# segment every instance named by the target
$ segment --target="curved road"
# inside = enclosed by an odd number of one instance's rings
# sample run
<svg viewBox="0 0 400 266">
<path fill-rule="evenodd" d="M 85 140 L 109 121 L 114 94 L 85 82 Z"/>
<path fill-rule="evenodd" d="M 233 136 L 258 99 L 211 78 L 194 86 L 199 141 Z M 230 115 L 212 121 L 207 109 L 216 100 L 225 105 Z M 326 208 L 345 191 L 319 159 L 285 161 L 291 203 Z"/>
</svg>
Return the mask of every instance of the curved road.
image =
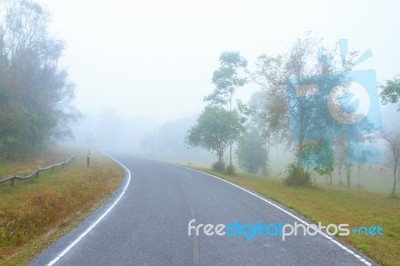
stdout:
<svg viewBox="0 0 400 266">
<path fill-rule="evenodd" d="M 126 176 L 122 185 L 104 205 L 77 228 L 35 258 L 29 265 L 369 265 L 375 263 L 347 248 L 321 235 L 288 237 L 284 242 L 280 237 L 256 236 L 250 240 L 246 240 L 246 236 L 206 236 L 203 232 L 196 236 L 193 229 L 191 236 L 188 235 L 188 224 L 193 218 L 197 221 L 193 224 L 229 224 L 237 222 L 241 224 L 269 223 L 299 223 L 300 216 L 269 200 L 219 179 L 199 172 L 159 162 L 134 157 L 118 156 L 117 158 L 126 168 Z"/>
</svg>

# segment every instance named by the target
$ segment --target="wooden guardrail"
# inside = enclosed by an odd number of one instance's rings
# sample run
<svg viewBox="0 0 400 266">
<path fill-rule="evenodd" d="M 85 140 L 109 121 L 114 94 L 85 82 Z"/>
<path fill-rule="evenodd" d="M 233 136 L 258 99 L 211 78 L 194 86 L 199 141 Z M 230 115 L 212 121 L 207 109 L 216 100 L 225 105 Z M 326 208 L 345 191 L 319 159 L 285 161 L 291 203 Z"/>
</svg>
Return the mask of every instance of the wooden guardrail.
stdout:
<svg viewBox="0 0 400 266">
<path fill-rule="evenodd" d="M 34 171 L 28 175 L 26 176 L 9 176 L 5 178 L 0 179 L 0 184 L 10 181 L 11 181 L 11 186 L 14 187 L 15 187 L 16 183 L 16 180 L 25 180 L 34 177 L 39 177 L 41 171 L 42 172 L 50 170 L 53 172 L 55 168 L 60 166 L 63 168 L 69 164 L 72 160 L 76 158 L 78 154 L 75 154 L 66 160 L 66 161 L 55 164 L 42 168 L 40 168 Z"/>
</svg>

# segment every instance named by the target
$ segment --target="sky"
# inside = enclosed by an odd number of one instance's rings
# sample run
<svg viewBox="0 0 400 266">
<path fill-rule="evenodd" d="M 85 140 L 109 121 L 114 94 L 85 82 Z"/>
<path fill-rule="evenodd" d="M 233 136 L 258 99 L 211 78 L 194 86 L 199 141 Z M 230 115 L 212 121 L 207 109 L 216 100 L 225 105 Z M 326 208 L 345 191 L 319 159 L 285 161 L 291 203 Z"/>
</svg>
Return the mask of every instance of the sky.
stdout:
<svg viewBox="0 0 400 266">
<path fill-rule="evenodd" d="M 112 1 L 92 0 L 39 0 L 52 14 L 51 31 L 60 39 L 65 41 L 66 47 L 62 63 L 69 71 L 70 78 L 76 85 L 76 106 L 85 114 L 98 114 L 105 108 L 113 109 L 124 117 L 140 117 L 161 123 L 200 112 L 204 106 L 203 97 L 213 91 L 211 80 L 212 74 L 219 66 L 218 57 L 224 51 L 239 51 L 249 62 L 249 68 L 253 69 L 257 57 L 264 53 L 275 55 L 287 51 L 296 39 L 311 30 L 313 37 L 324 38 L 324 43 L 331 47 L 335 46 L 338 39 L 349 39 L 349 48 L 363 52 L 369 48 L 373 51 L 373 57 L 358 65 L 354 69 L 376 69 L 378 82 L 382 83 L 400 73 L 400 36 L 399 32 L 400 18 L 397 13 L 400 8 L 400 1 L 320 1 L 212 0 L 195 1 L 189 0 L 177 0 L 163 1 L 159 0 L 141 1 L 116 0 Z M 245 102 L 258 88 L 254 83 L 238 90 L 238 96 Z"/>
</svg>

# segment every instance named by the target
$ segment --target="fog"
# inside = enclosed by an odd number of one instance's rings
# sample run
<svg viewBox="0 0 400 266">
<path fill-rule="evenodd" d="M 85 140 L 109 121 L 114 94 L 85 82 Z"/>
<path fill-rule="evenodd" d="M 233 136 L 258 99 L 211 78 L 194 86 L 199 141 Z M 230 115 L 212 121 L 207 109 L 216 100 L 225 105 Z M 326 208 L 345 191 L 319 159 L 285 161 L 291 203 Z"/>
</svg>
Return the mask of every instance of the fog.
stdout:
<svg viewBox="0 0 400 266">
<path fill-rule="evenodd" d="M 349 39 L 349 48 L 362 52 L 371 48 L 373 56 L 353 69 L 375 69 L 380 84 L 400 73 L 400 37 L 398 33 L 400 2 L 396 1 L 263 1 L 208 1 L 159 0 L 145 1 L 93 1 L 64 1 L 43 0 L 39 1 L 53 14 L 51 29 L 57 37 L 65 41 L 66 47 L 62 63 L 69 71 L 71 80 L 76 84 L 76 105 L 83 115 L 79 125 L 73 125 L 77 143 L 86 143 L 91 134 L 97 147 L 120 149 L 134 153 L 149 154 L 158 149 L 180 160 L 195 161 L 198 150 L 189 156 L 184 150 L 183 138 L 188 128 L 195 123 L 197 116 L 205 105 L 203 97 L 211 93 L 214 88 L 211 82 L 212 72 L 218 68 L 220 54 L 224 51 L 238 51 L 249 61 L 248 68 L 252 72 L 257 57 L 265 53 L 276 55 L 286 52 L 297 38 L 304 37 L 305 32 L 311 32 L 312 37 L 323 38 L 324 44 L 333 48 L 339 39 Z M 394 106 L 382 107 L 382 117 L 385 126 L 397 126 L 400 117 Z M 260 89 L 258 85 L 250 83 L 237 91 L 237 97 L 247 103 L 252 94 Z M 210 156 L 202 162 L 213 161 Z"/>
<path fill-rule="evenodd" d="M 241 1 L 119 1 L 65 1 L 41 0 L 53 15 L 52 28 L 59 38 L 65 41 L 66 49 L 63 63 L 69 70 L 72 79 L 77 86 L 76 102 L 80 110 L 87 114 L 98 114 L 105 108 L 112 108 L 125 118 L 136 116 L 153 119 L 158 124 L 189 114 L 199 112 L 204 105 L 202 98 L 213 90 L 210 80 L 213 72 L 218 66 L 218 57 L 223 50 L 238 50 L 249 62 L 249 68 L 253 67 L 256 57 L 264 53 L 275 54 L 287 51 L 297 37 L 302 37 L 306 31 L 311 31 L 314 36 L 324 38 L 327 45 L 334 46 L 338 39 L 348 38 L 350 48 L 362 51 L 370 48 L 375 56 L 357 67 L 362 69 L 372 68 L 376 70 L 379 83 L 391 78 L 399 72 L 400 42 L 397 11 L 400 6 L 399 1 L 333 1 L 329 2 L 313 1 Z M 239 93 L 242 98 L 247 100 L 256 88 L 250 85 Z"/>
</svg>

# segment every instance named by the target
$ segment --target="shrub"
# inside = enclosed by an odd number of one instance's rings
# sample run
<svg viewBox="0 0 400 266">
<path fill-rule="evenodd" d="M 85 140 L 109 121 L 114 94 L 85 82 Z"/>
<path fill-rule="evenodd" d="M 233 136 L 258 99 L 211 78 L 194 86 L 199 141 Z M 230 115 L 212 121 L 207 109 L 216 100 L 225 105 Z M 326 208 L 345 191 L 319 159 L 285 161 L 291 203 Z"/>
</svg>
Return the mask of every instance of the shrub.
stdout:
<svg viewBox="0 0 400 266">
<path fill-rule="evenodd" d="M 226 169 L 226 174 L 230 175 L 234 175 L 235 173 L 235 167 L 233 165 L 229 165 Z"/>
<path fill-rule="evenodd" d="M 241 169 L 242 169 L 249 173 L 256 174 L 261 170 L 264 175 L 266 172 L 268 160 L 268 151 L 263 141 L 257 132 L 251 132 L 253 133 L 248 133 L 243 136 L 238 143 L 237 147 L 236 152 L 238 159 L 238 163 Z"/>
<path fill-rule="evenodd" d="M 213 169 L 217 172 L 224 172 L 225 170 L 225 163 L 223 162 L 218 161 L 216 162 L 212 165 Z"/>
<path fill-rule="evenodd" d="M 302 168 L 297 166 L 296 163 L 293 163 L 289 164 L 288 169 L 287 168 L 288 175 L 285 179 L 285 184 L 291 186 L 297 186 L 310 187 L 312 183 L 310 173 L 305 170 Z"/>
</svg>

